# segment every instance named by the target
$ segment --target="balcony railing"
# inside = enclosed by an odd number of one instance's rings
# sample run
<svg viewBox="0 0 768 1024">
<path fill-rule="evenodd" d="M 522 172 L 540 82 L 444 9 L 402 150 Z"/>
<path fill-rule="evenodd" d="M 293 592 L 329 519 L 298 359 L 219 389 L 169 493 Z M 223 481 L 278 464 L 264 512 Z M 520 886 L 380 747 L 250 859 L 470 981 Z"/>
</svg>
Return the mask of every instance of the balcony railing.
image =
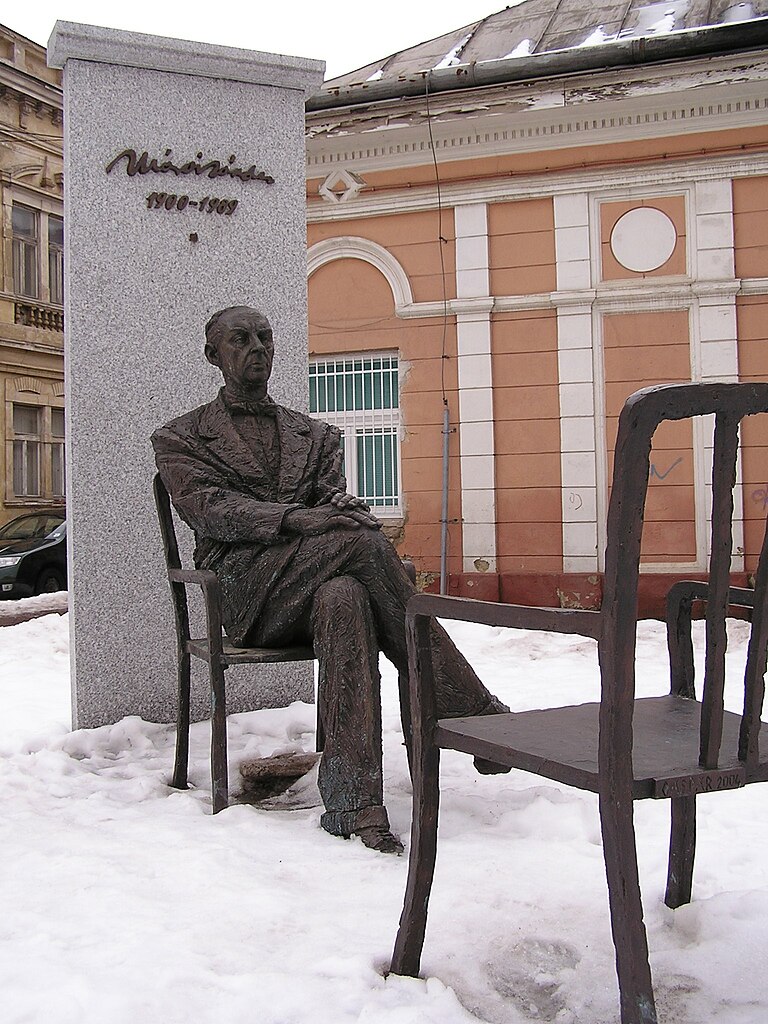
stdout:
<svg viewBox="0 0 768 1024">
<path fill-rule="evenodd" d="M 21 302 L 15 302 L 15 323 L 44 330 L 60 332 L 64 332 L 64 315 L 63 310 L 53 307 Z"/>
</svg>

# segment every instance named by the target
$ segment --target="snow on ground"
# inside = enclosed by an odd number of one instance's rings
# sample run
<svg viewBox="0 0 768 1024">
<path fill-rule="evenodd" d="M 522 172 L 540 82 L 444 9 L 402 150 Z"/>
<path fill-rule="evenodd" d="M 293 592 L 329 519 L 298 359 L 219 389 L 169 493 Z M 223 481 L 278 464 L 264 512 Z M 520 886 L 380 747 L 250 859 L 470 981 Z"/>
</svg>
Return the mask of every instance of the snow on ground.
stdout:
<svg viewBox="0 0 768 1024">
<path fill-rule="evenodd" d="M 0 630 L 0 849 L 0 1023 L 5 1024 L 360 1024 L 450 1024 L 552 1021 L 561 1024 L 616 1024 L 618 1003 L 595 797 L 521 773 L 492 778 L 478 776 L 465 755 L 444 753 L 439 855 L 423 961 L 424 980 L 384 977 L 399 919 L 408 858 L 386 857 L 328 835 L 319 828 L 316 790 L 310 780 L 268 810 L 241 805 L 210 816 L 207 725 L 193 726 L 191 791 L 169 789 L 173 728 L 132 718 L 95 730 L 70 732 L 67 616 L 49 615 Z M 768 1018 L 765 972 L 768 944 L 768 788 L 756 787 L 699 799 L 699 844 L 693 903 L 673 912 L 663 905 L 669 804 L 646 801 L 636 804 L 641 876 L 660 1020 L 674 1024 L 763 1024 Z M 588 640 L 459 625 L 450 629 L 487 684 L 515 709 L 594 699 L 598 689 L 594 643 Z M 313 748 L 314 707 L 296 703 L 289 708 L 230 717 L 232 775 L 242 757 Z M 384 736 L 387 801 L 394 829 L 407 837 L 410 811 L 409 783 L 397 717 L 395 672 L 384 662 Z M 643 622 L 637 644 L 643 695 L 667 688 L 663 626 Z M 746 624 L 731 622 L 729 658 L 736 678 L 744 660 Z M 737 683 L 728 706 L 739 708 Z"/>
</svg>

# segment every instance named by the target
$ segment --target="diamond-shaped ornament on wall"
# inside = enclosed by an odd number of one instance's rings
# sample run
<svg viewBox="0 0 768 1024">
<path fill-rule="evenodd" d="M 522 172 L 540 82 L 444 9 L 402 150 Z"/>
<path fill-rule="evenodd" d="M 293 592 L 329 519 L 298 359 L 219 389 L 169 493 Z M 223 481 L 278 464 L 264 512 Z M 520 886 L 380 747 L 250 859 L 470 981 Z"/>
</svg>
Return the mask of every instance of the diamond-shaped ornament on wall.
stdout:
<svg viewBox="0 0 768 1024">
<path fill-rule="evenodd" d="M 334 203 L 344 203 L 356 197 L 364 186 L 365 180 L 353 172 L 345 170 L 333 171 L 324 181 L 319 188 L 319 194 L 328 201 Z"/>
</svg>

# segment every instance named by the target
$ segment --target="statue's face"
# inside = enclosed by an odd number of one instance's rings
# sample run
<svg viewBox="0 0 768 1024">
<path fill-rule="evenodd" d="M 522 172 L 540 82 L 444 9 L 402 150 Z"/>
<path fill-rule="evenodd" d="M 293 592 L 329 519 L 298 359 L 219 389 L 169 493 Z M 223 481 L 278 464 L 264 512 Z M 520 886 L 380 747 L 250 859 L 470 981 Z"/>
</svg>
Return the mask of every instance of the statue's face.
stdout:
<svg viewBox="0 0 768 1024">
<path fill-rule="evenodd" d="M 245 307 L 239 307 L 225 312 L 218 322 L 217 340 L 215 346 L 206 343 L 205 352 L 206 358 L 220 369 L 227 384 L 231 383 L 241 388 L 249 389 L 255 386 L 265 386 L 271 373 L 274 351 L 272 328 L 266 317 L 256 310 Z"/>
</svg>

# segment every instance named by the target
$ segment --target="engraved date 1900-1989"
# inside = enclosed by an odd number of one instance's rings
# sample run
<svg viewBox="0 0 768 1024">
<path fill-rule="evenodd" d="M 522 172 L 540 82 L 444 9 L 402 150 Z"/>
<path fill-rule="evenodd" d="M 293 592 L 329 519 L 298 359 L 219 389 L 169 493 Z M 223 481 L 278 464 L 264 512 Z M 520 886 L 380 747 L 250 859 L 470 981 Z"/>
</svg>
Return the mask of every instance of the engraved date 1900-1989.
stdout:
<svg viewBox="0 0 768 1024">
<path fill-rule="evenodd" d="M 159 209 L 183 211 L 188 208 L 194 208 L 202 212 L 230 215 L 234 212 L 238 205 L 238 199 L 221 199 L 217 197 L 207 196 L 199 200 L 192 200 L 188 195 L 179 195 L 162 192 L 153 192 L 148 195 L 146 200 L 148 209 Z"/>
</svg>

